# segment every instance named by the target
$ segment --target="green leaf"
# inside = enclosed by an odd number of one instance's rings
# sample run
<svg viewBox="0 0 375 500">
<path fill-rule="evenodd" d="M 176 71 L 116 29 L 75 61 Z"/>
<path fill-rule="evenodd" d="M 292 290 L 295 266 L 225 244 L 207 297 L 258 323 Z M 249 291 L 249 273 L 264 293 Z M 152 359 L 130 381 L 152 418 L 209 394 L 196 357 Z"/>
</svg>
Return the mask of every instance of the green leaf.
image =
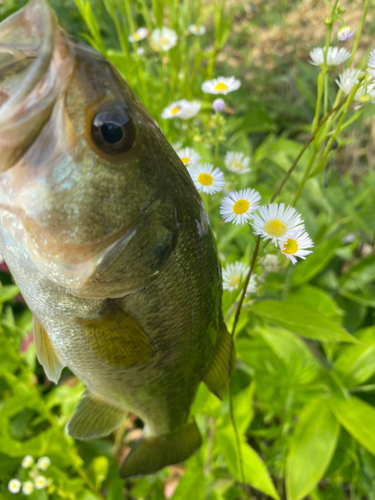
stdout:
<svg viewBox="0 0 375 500">
<path fill-rule="evenodd" d="M 19 290 L 17 286 L 15 285 L 6 285 L 8 286 L 4 286 L 0 287 L 0 303 L 3 303 L 10 300 L 19 294 Z"/>
<path fill-rule="evenodd" d="M 296 304 L 284 303 L 276 301 L 266 300 L 252 305 L 251 312 L 267 321 L 274 323 L 292 332 L 307 338 L 328 342 L 344 341 L 347 342 L 358 342 L 356 338 L 351 335 L 338 325 L 328 318 L 313 310 Z"/>
<path fill-rule="evenodd" d="M 241 437 L 241 450 L 243 462 L 244 479 L 245 483 L 267 494 L 276 500 L 280 500 L 269 473 L 264 463 L 257 453 Z M 220 450 L 223 455 L 230 472 L 236 480 L 242 483 L 243 479 L 241 474 L 238 457 L 238 453 L 234 431 L 232 427 L 228 426 L 215 432 L 215 438 L 216 450 Z"/>
<path fill-rule="evenodd" d="M 189 500 L 193 498 L 201 499 L 205 497 L 206 480 L 204 476 L 202 468 L 199 463 L 194 462 L 194 460 L 190 460 L 189 463 L 190 465 L 187 469 L 184 475 L 180 481 L 176 490 L 172 497 L 172 500 Z"/>
<path fill-rule="evenodd" d="M 320 288 L 309 284 L 292 290 L 287 294 L 286 302 L 298 304 L 308 307 L 320 313 L 336 322 L 340 322 L 342 318 L 343 312 L 332 298 L 324 291 Z"/>
<path fill-rule="evenodd" d="M 337 419 L 348 432 L 367 450 L 372 454 L 375 455 L 375 435 L 374 431 L 375 419 L 375 408 L 356 397 L 351 397 L 350 399 L 346 399 L 338 397 L 333 397 L 330 401 L 330 406 Z"/>
<path fill-rule="evenodd" d="M 336 360 L 334 367 L 336 371 L 340 374 L 344 384 L 348 387 L 353 387 L 361 384 L 370 378 L 375 372 L 375 327 L 369 327 L 358 332 L 357 337 L 364 345 L 344 346 Z"/>
<path fill-rule="evenodd" d="M 352 292 L 358 290 L 362 290 L 366 285 L 370 283 L 375 282 L 375 256 L 373 255 L 363 259 L 351 266 L 348 271 L 339 278 L 339 283 L 341 287 L 348 291 Z"/>
<path fill-rule="evenodd" d="M 310 350 L 303 341 L 292 333 L 284 329 L 271 327 L 259 328 L 255 332 L 260 334 L 274 352 L 284 363 L 288 369 L 292 369 L 293 373 L 299 373 L 300 382 L 305 384 L 312 381 L 318 374 L 321 368 L 319 363 Z"/>
<path fill-rule="evenodd" d="M 339 434 L 339 424 L 329 408 L 328 402 L 320 397 L 312 401 L 304 408 L 299 416 L 299 420 L 292 437 L 286 465 L 286 488 L 288 500 L 300 500 L 310 493 L 322 478 L 333 456 L 336 447 Z"/>
<path fill-rule="evenodd" d="M 292 286 L 298 286 L 308 282 L 312 279 L 325 267 L 332 258 L 337 247 L 341 245 L 340 240 L 327 240 L 314 249 L 313 253 L 308 256 L 303 262 L 299 262 L 292 277 L 291 282 Z"/>
</svg>

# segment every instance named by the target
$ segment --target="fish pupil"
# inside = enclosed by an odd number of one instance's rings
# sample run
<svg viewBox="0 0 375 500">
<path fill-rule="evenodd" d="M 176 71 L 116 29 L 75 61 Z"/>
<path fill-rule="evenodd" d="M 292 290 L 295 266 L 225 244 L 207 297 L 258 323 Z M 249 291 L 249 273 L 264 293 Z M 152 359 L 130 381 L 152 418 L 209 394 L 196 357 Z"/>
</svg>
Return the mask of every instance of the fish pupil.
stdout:
<svg viewBox="0 0 375 500">
<path fill-rule="evenodd" d="M 132 148 L 135 142 L 136 132 L 133 121 L 132 121 L 126 108 L 120 104 L 111 103 L 99 110 L 92 120 L 91 125 L 91 138 L 97 149 L 106 154 L 115 155 L 124 154 Z"/>
<path fill-rule="evenodd" d="M 123 136 L 123 132 L 122 128 L 114 123 L 104 123 L 101 127 L 101 133 L 105 141 L 110 144 L 114 144 L 118 143 L 122 140 Z"/>
</svg>

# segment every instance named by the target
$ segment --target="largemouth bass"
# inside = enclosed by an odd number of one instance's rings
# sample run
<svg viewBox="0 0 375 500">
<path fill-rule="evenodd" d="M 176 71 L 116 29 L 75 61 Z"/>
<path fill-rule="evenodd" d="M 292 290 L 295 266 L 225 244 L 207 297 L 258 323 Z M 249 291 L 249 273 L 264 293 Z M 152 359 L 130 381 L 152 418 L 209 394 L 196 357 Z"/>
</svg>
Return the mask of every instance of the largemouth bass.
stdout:
<svg viewBox="0 0 375 500">
<path fill-rule="evenodd" d="M 204 381 L 212 392 L 222 398 L 233 364 L 233 346 L 221 314 L 221 272 L 214 241 L 201 200 L 185 168 L 154 121 L 113 66 L 102 55 L 65 34 L 45 0 L 35 0 L 0 24 L 0 251 L 33 314 L 36 353 L 49 378 L 57 384 L 63 367 L 69 367 L 87 386 L 85 397 L 68 425 L 69 435 L 82 440 L 106 436 L 119 427 L 129 410 L 145 421 L 142 438 L 136 443 L 120 468 L 121 478 L 153 473 L 168 465 L 183 461 L 199 447 L 201 439 L 197 426 L 189 416 L 189 410 L 200 382 Z"/>
</svg>

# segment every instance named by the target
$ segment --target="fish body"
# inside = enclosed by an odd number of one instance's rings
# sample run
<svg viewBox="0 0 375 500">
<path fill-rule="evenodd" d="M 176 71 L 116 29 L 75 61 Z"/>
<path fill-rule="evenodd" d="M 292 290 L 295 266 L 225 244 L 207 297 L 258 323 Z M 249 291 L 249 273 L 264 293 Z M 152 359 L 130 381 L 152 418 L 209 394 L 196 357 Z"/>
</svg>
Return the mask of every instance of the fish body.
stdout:
<svg viewBox="0 0 375 500">
<path fill-rule="evenodd" d="M 189 419 L 189 410 L 199 384 L 203 380 L 216 395 L 222 396 L 233 365 L 233 346 L 221 316 L 221 273 L 213 237 L 202 202 L 184 166 L 167 142 L 159 128 L 119 74 L 101 54 L 68 36 L 59 28 L 54 15 L 44 0 L 33 0 L 23 9 L 0 24 L 0 251 L 34 316 L 34 333 L 37 355 L 49 378 L 57 383 L 64 365 L 68 367 L 87 385 L 86 395 L 68 426 L 69 433 L 80 440 L 107 435 L 120 425 L 128 411 L 136 413 L 145 423 L 143 435 L 120 468 L 122 478 L 154 472 L 167 465 L 184 460 L 198 448 L 201 439 L 195 423 Z"/>
</svg>

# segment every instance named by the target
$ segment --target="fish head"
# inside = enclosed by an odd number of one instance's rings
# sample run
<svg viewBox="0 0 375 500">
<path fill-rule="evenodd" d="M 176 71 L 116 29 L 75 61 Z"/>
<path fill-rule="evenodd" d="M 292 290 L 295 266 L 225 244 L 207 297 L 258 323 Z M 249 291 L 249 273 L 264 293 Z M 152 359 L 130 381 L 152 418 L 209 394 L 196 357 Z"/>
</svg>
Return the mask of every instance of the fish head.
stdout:
<svg viewBox="0 0 375 500">
<path fill-rule="evenodd" d="M 183 179 L 184 188 L 193 194 L 198 213 L 200 200 L 183 166 L 154 121 L 110 62 L 99 53 L 65 34 L 58 25 L 54 13 L 44 0 L 32 0 L 26 7 L 0 24 L 0 210 L 3 214 L 2 225 L 18 229 L 13 237 L 23 242 L 34 264 L 52 279 L 84 296 L 88 281 L 94 281 L 99 268 L 109 268 L 108 258 L 117 259 L 120 250 L 134 236 L 150 213 L 167 210 L 173 220 L 165 222 L 167 226 L 178 225 L 171 200 L 177 190 L 172 178 Z M 108 287 L 95 295 L 109 295 Z M 166 240 L 165 232 L 159 230 L 159 239 Z"/>
</svg>

